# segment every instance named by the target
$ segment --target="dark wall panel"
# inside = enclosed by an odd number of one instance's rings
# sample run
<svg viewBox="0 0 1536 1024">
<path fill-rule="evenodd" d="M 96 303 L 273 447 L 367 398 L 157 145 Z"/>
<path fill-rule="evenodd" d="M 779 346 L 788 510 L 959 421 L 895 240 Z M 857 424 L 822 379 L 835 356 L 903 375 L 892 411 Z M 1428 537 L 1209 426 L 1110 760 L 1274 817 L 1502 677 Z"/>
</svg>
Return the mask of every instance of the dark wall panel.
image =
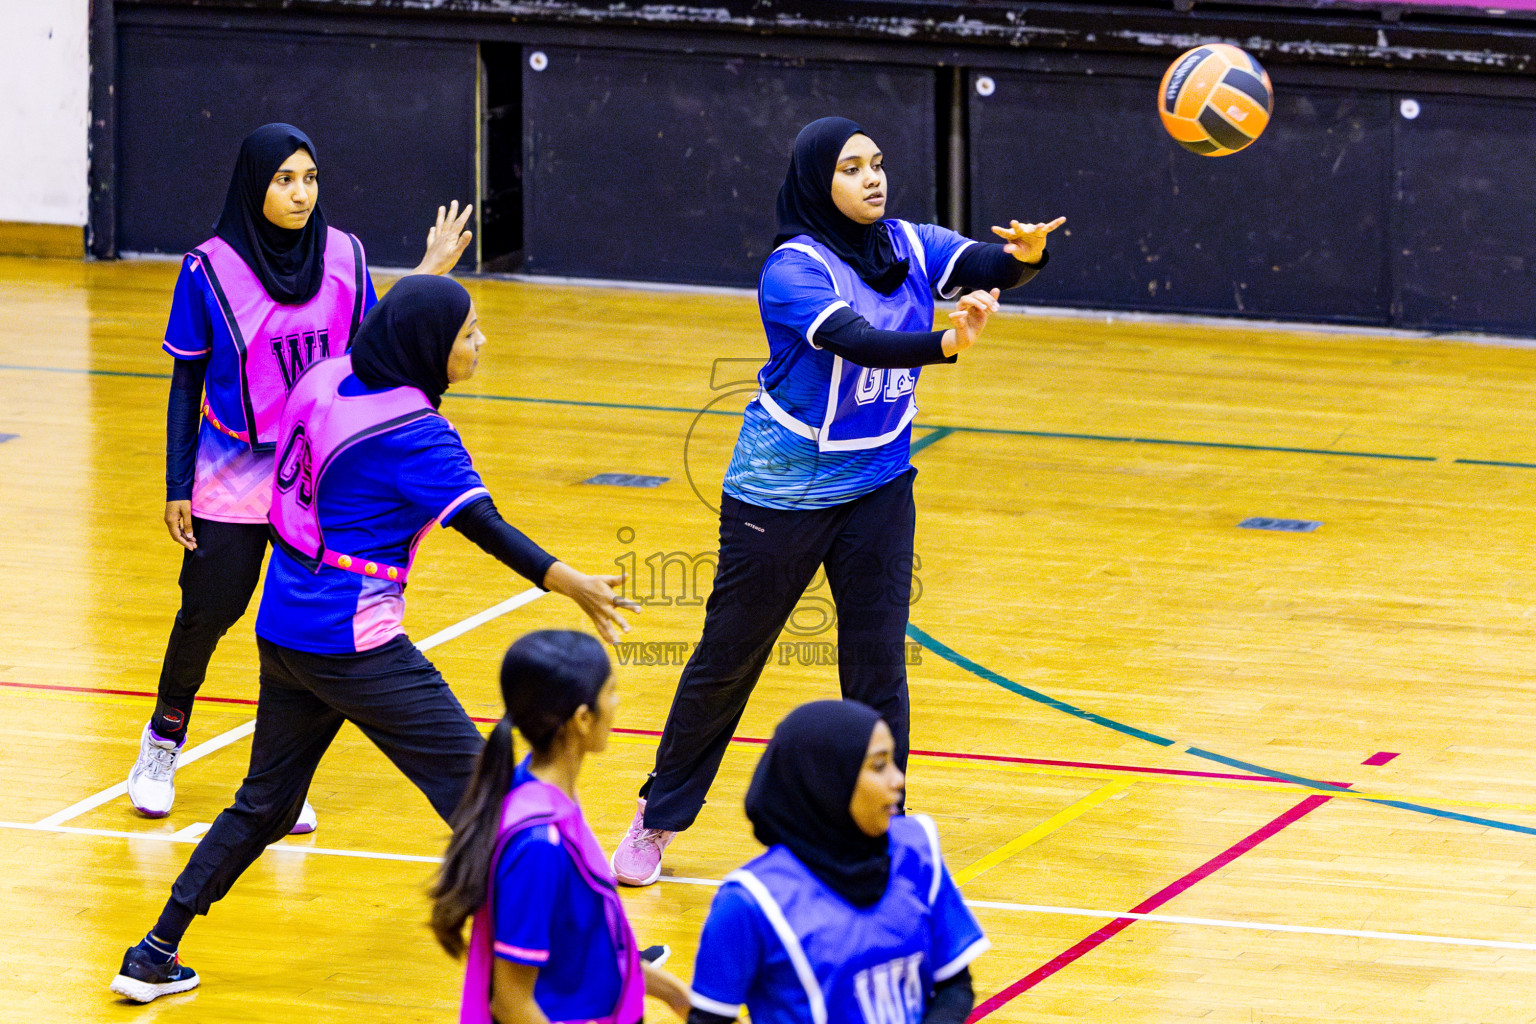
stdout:
<svg viewBox="0 0 1536 1024">
<path fill-rule="evenodd" d="M 321 202 L 329 223 L 361 237 L 371 263 L 412 267 L 420 258 L 437 206 L 452 199 L 475 200 L 476 44 L 472 43 L 259 34 L 237 32 L 124 27 L 120 33 L 119 89 L 119 247 L 129 251 L 182 252 L 208 237 L 221 209 L 241 139 L 252 129 L 270 121 L 289 121 L 309 133 L 319 151 Z M 473 246 L 460 267 L 472 267 Z"/>
<path fill-rule="evenodd" d="M 1404 326 L 1473 329 L 1536 335 L 1536 154 L 1536 104 L 1523 100 L 1443 96 L 1401 96 L 1397 115 L 1400 217 L 1400 245 L 1395 247 L 1400 294 L 1400 318 Z M 1402 117 L 1401 102 L 1407 100 L 1415 118 Z"/>
<path fill-rule="evenodd" d="M 798 129 L 815 118 L 838 113 L 858 121 L 882 147 L 891 179 L 890 214 L 908 219 L 934 221 L 936 214 L 934 158 L 934 71 L 862 64 L 823 64 L 720 57 L 548 48 L 524 68 L 526 270 L 538 274 L 752 286 L 774 235 L 776 197 Z"/>
<path fill-rule="evenodd" d="M 1390 99 L 1386 93 L 1278 85 L 1275 114 L 1265 135 L 1243 152 L 1215 159 L 1188 153 L 1166 136 L 1156 112 L 1157 81 L 1133 78 L 988 72 L 996 91 L 982 96 L 972 75 L 970 98 L 972 228 L 979 238 L 991 224 L 1066 215 L 1069 224 L 1053 239 L 1051 268 L 1014 299 L 1038 304 L 1385 323 L 1390 309 L 1385 263 L 1391 144 Z"/>
</svg>

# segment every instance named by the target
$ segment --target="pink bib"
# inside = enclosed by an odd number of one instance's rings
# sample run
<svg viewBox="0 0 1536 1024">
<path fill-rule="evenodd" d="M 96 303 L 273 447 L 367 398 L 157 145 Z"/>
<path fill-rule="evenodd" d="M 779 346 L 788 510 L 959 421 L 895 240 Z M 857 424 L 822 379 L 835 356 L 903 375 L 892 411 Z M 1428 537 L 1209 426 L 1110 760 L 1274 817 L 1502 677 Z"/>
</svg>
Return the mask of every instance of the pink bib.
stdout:
<svg viewBox="0 0 1536 1024">
<path fill-rule="evenodd" d="M 495 867 L 504 846 L 516 832 L 537 825 L 554 825 L 584 882 L 603 899 L 608 932 L 618 956 L 621 985 L 619 1001 L 611 1013 L 584 1024 L 638 1024 L 644 1016 L 644 979 L 637 944 L 622 906 L 608 862 L 576 804 L 558 788 L 536 779 L 515 786 L 504 800 L 500 833 L 493 857 L 486 904 L 473 918 L 459 1024 L 495 1024 L 489 1007 L 494 958 L 493 935 Z"/>
<path fill-rule="evenodd" d="M 353 236 L 328 227 L 324 257 L 324 273 L 321 287 L 314 297 L 302 305 L 285 305 L 270 299 L 255 273 L 227 242 L 216 236 L 189 253 L 200 262 L 214 291 L 239 356 L 246 429 L 238 432 L 215 420 L 205 402 L 204 413 L 221 431 L 247 443 L 253 451 L 270 451 L 275 447 L 278 421 L 286 396 L 308 365 L 344 353 L 362 318 L 366 268 L 361 246 Z"/>
<path fill-rule="evenodd" d="M 298 379 L 281 414 L 278 436 L 284 439 L 274 473 L 270 520 L 278 541 L 290 555 L 317 573 L 322 563 L 369 577 L 404 583 L 419 542 L 432 525 L 431 521 L 412 539 L 407 566 L 392 566 L 330 550 L 325 543 L 315 499 L 324 475 L 338 454 L 354 444 L 426 416 L 437 415 L 426 395 L 417 388 L 403 386 L 372 394 L 342 396 L 337 389 L 352 372 L 350 355 L 318 362 Z"/>
</svg>

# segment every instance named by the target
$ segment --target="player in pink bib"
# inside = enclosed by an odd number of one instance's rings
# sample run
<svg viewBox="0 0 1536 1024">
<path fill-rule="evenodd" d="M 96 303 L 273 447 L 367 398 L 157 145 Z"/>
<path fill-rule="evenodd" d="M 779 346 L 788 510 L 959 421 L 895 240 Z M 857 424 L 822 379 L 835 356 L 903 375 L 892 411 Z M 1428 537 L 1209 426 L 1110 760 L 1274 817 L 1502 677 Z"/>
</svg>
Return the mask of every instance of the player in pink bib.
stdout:
<svg viewBox="0 0 1536 1024">
<path fill-rule="evenodd" d="M 539 1024 L 580 1021 L 595 1024 L 637 1024 L 643 1019 L 645 994 L 664 1000 L 681 1018 L 689 1014 L 689 991 L 678 979 L 642 960 L 604 853 L 585 821 L 574 790 L 585 755 L 605 750 L 617 701 L 609 657 L 595 638 L 579 632 L 547 630 L 522 636 L 506 653 L 499 676 L 507 713 L 491 732 L 464 800 L 453 817 L 454 834 L 434 888 L 433 930 L 450 956 L 468 955 L 459 1024 Z M 519 763 L 514 755 L 513 729 L 521 733 L 533 751 Z M 467 946 L 462 929 L 472 914 L 473 924 Z"/>
<path fill-rule="evenodd" d="M 230 807 L 220 813 L 177 878 L 153 930 L 126 952 L 111 989 L 140 1003 L 197 986 L 199 978 L 176 958 L 181 939 L 196 914 L 206 914 L 262 851 L 293 827 L 318 764 L 344 722 L 352 722 L 418 787 L 445 822 L 463 800 L 485 742 L 444 679 L 402 629 L 405 581 L 422 535 L 434 524 L 450 526 L 534 584 L 572 598 L 609 642 L 628 628 L 618 609 L 639 607 L 613 591 L 623 577 L 584 575 L 549 554 L 501 518 L 455 430 L 437 410 L 446 388 L 473 375 L 484 339 L 470 297 L 459 283 L 443 277 L 418 275 L 402 278 L 364 319 L 349 354 L 316 364 L 298 380 L 279 420 L 272 522 L 279 542 L 270 559 L 255 627 L 260 661 L 260 690 L 248 772 Z"/>
<path fill-rule="evenodd" d="M 165 651 L 154 714 L 141 733 L 140 752 L 126 783 L 131 803 L 145 817 L 166 817 L 175 802 L 174 777 L 194 702 L 219 639 L 243 615 L 254 592 L 267 546 L 275 432 L 285 398 L 307 365 L 345 353 L 363 317 L 376 301 L 359 239 L 327 225 L 319 203 L 315 146 L 303 132 L 286 124 L 268 124 L 244 139 L 216 234 L 187 253 L 177 285 L 163 348 L 175 359 L 168 413 L 165 523 L 173 539 L 186 549 L 179 581 L 183 598 Z M 441 274 L 451 270 L 470 239 L 455 203 L 451 212 L 441 210 L 419 272 Z M 295 829 L 310 832 L 315 826 L 314 811 L 306 804 Z"/>
</svg>

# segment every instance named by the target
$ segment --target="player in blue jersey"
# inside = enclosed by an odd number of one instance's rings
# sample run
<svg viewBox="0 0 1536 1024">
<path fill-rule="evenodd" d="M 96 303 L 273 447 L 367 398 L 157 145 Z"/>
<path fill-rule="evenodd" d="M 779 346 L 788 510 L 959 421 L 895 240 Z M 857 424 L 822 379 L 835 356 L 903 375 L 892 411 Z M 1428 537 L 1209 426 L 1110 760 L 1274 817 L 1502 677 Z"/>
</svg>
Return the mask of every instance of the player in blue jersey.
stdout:
<svg viewBox="0 0 1536 1024">
<path fill-rule="evenodd" d="M 764 263 L 757 296 L 770 351 L 724 479 L 717 570 L 700 641 L 681 676 L 650 776 L 642 787 L 634 819 L 611 859 L 620 882 L 646 886 L 660 876 L 662 852 L 677 832 L 692 826 L 775 640 L 818 569 L 824 567 L 836 608 L 840 692 L 877 709 L 894 733 L 896 764 L 905 768 L 909 723 L 905 654 L 915 524 L 909 439 L 920 367 L 949 361 L 976 342 L 1003 289 L 1030 281 L 1046 261 L 1046 237 L 1064 221 L 993 228 L 1005 244 L 980 244 L 944 228 L 885 218 L 886 179 L 879 148 L 852 120 L 824 117 L 800 131 L 779 197 L 777 246 Z M 948 330 L 934 331 L 934 293 L 959 300 Z"/>
<path fill-rule="evenodd" d="M 267 545 L 273 457 L 271 433 L 285 391 L 309 362 L 344 352 L 358 323 L 377 300 L 359 240 L 327 225 L 320 203 L 316 148 L 306 134 L 290 125 L 269 123 L 243 140 L 215 235 L 187 254 L 176 284 L 163 349 L 175 359 L 167 415 L 165 523 L 173 541 L 185 548 L 179 580 L 182 597 L 164 654 L 154 713 L 141 732 L 139 753 L 126 781 L 130 803 L 144 816 L 158 818 L 170 814 L 175 798 L 174 778 L 195 700 L 220 637 L 244 614 L 257 585 Z M 452 212 L 441 210 L 417 273 L 445 274 L 452 269 L 471 238 L 455 203 Z M 314 810 L 306 803 L 294 831 L 314 830 Z"/>
<path fill-rule="evenodd" d="M 699 942 L 689 1024 L 732 1024 L 745 1003 L 755 1024 L 962 1024 L 974 1003 L 969 966 L 989 945 L 945 867 L 934 822 L 924 816 L 899 816 L 905 786 L 890 730 L 872 709 L 853 701 L 819 701 L 798 707 L 778 726 L 755 772 L 745 803 L 756 836 L 769 850 L 726 878 L 713 902 Z"/>
<path fill-rule="evenodd" d="M 348 355 L 316 363 L 295 383 L 280 420 L 272 510 L 275 542 L 255 626 L 260 662 L 260 691 L 248 773 L 231 806 L 219 814 L 181 872 L 154 928 L 126 953 L 111 989 L 139 1003 L 198 986 L 198 975 L 176 959 L 180 939 L 196 914 L 205 914 L 267 846 L 287 833 L 299 814 L 314 771 L 344 721 L 354 722 L 418 788 L 445 821 L 459 804 L 484 743 L 442 676 L 403 632 L 404 588 L 418 544 L 434 523 L 452 527 L 528 580 L 573 599 L 610 643 L 628 628 L 618 609 L 638 607 L 613 592 L 623 577 L 584 575 L 547 553 L 501 518 L 457 433 L 436 410 L 448 385 L 470 379 L 484 339 L 468 292 L 452 279 L 417 274 L 398 282 L 363 321 Z"/>
<path fill-rule="evenodd" d="M 576 781 L 586 755 L 605 750 L 618 698 L 609 659 L 601 644 L 584 632 L 544 630 L 521 637 L 507 651 L 499 674 L 506 713 L 490 734 L 466 795 L 453 817 L 454 834 L 435 885 L 432 925 L 441 945 L 454 957 L 468 954 L 460 1024 L 546 1024 L 547 1020 L 637 1024 L 644 1012 L 643 995 L 664 999 L 682 1019 L 690 1013 L 687 987 L 641 958 L 606 860 L 576 801 Z M 520 732 L 533 750 L 520 764 L 514 757 L 513 730 Z M 467 946 L 462 931 L 471 914 L 475 920 Z"/>
</svg>

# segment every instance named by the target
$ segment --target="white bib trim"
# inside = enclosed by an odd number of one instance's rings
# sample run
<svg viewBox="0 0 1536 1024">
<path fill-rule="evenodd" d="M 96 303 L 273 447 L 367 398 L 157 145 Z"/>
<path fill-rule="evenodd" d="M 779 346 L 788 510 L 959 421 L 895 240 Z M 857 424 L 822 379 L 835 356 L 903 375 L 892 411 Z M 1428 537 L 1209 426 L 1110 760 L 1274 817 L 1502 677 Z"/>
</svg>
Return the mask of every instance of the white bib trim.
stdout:
<svg viewBox="0 0 1536 1024">
<path fill-rule="evenodd" d="M 812 1013 L 814 1024 L 827 1024 L 827 1012 L 824 995 L 799 939 L 784 916 L 782 909 L 765 885 L 754 875 L 745 869 L 739 869 L 727 875 L 725 882 L 734 881 L 742 885 L 754 899 L 777 934 L 787 953 L 806 994 Z"/>
</svg>

